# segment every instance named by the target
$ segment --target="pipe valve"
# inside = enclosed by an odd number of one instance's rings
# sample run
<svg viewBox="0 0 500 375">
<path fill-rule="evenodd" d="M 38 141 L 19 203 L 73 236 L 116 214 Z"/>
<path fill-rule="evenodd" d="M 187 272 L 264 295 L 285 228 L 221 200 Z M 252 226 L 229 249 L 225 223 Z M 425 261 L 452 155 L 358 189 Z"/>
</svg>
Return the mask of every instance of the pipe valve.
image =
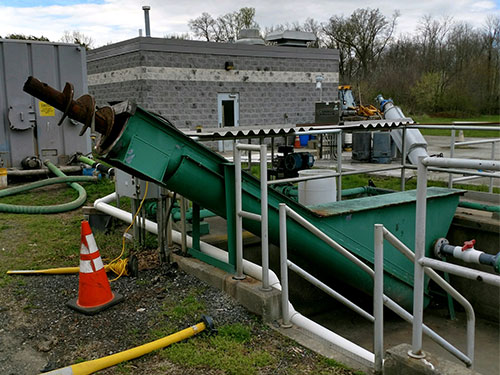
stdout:
<svg viewBox="0 0 500 375">
<path fill-rule="evenodd" d="M 434 248 L 435 257 L 440 257 L 451 256 L 455 258 L 460 259 L 465 262 L 488 265 L 493 266 L 495 273 L 500 273 L 500 252 L 495 255 L 489 254 L 475 249 L 474 246 L 476 242 L 475 239 L 464 242 L 463 246 L 456 246 L 450 245 L 448 240 L 444 238 L 441 238 L 436 241 Z"/>
</svg>

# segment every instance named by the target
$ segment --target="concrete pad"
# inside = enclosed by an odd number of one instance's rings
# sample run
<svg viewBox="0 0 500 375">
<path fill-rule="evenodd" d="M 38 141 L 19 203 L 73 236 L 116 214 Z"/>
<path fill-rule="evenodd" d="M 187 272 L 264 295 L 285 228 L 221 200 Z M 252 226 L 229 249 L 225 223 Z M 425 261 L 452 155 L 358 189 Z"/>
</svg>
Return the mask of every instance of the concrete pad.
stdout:
<svg viewBox="0 0 500 375">
<path fill-rule="evenodd" d="M 333 344 L 314 334 L 299 327 L 293 326 L 289 328 L 284 328 L 275 324 L 269 324 L 270 327 L 305 347 L 330 359 L 332 359 L 347 366 L 352 369 L 361 371 L 367 374 L 372 374 L 373 370 L 369 364 L 365 363 L 360 358 L 354 358 L 353 354 Z"/>
<path fill-rule="evenodd" d="M 446 360 L 440 357 L 424 352 L 426 354 L 425 358 L 419 359 L 412 358 L 408 355 L 408 351 L 412 349 L 409 344 L 401 344 L 386 351 L 384 366 L 384 375 L 429 375 L 433 374 L 450 375 L 466 375 L 479 374 L 478 372 L 468 369 L 463 366 Z"/>
</svg>

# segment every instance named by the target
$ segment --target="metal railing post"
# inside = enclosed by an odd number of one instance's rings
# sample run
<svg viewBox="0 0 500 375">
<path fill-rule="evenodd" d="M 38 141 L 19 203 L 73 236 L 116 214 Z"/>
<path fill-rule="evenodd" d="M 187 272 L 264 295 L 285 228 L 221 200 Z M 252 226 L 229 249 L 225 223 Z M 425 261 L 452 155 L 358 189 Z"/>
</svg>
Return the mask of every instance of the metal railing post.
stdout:
<svg viewBox="0 0 500 375">
<path fill-rule="evenodd" d="M 418 161 L 417 184 L 416 215 L 415 240 L 414 284 L 413 313 L 414 318 L 412 336 L 412 349 L 408 354 L 413 357 L 418 358 L 422 358 L 426 356 L 422 353 L 422 335 L 423 313 L 424 274 L 424 267 L 420 264 L 420 260 L 425 256 L 425 235 L 426 213 L 427 176 L 427 168 L 423 163 L 424 157 L 419 157 Z"/>
<path fill-rule="evenodd" d="M 450 154 L 450 158 L 453 158 L 454 154 L 455 142 L 455 129 L 452 129 L 451 132 Z M 447 187 L 451 189 L 453 186 L 453 176 L 450 172 L 449 174 L 448 185 L 449 186 Z"/>
<path fill-rule="evenodd" d="M 495 160 L 495 142 L 492 142 L 492 146 L 491 157 L 492 160 Z M 489 188 L 489 193 L 493 193 L 493 177 L 490 177 Z"/>
<path fill-rule="evenodd" d="M 287 237 L 286 214 L 286 204 L 280 202 L 279 207 L 279 212 L 280 256 L 281 287 L 282 287 L 281 293 L 282 313 L 282 327 L 287 328 L 293 327 L 290 322 L 289 302 L 288 279 L 287 250 Z"/>
<path fill-rule="evenodd" d="M 235 167 L 235 209 L 236 213 L 235 217 L 236 221 L 236 275 L 233 277 L 236 279 L 244 279 L 245 277 L 243 274 L 243 250 L 242 227 L 242 218 L 239 214 L 242 209 L 241 175 L 241 157 L 240 150 L 238 150 L 238 143 L 235 143 L 233 150 L 233 155 Z"/>
<path fill-rule="evenodd" d="M 383 341 L 383 282 L 384 270 L 383 247 L 384 243 L 383 228 L 383 224 L 374 224 L 374 269 L 375 273 L 374 278 L 374 296 L 373 301 L 374 305 L 374 309 L 373 313 L 374 317 L 374 341 L 375 373 L 381 374 L 383 370 L 383 358 L 384 354 Z"/>
<path fill-rule="evenodd" d="M 268 226 L 268 199 L 267 176 L 267 146 L 263 143 L 260 147 L 260 177 L 261 199 L 261 237 L 262 259 L 262 288 L 265 292 L 271 290 L 269 283 L 269 249 Z"/>
<path fill-rule="evenodd" d="M 337 201 L 341 201 L 342 199 L 342 131 L 341 131 L 337 133 L 337 173 L 339 173 L 337 187 Z"/>
<path fill-rule="evenodd" d="M 403 126 L 402 135 L 401 159 L 401 170 L 400 185 L 400 189 L 401 191 L 405 191 L 405 187 L 406 181 L 405 177 L 406 173 L 405 167 L 407 154 L 406 149 L 406 126 Z"/>
</svg>

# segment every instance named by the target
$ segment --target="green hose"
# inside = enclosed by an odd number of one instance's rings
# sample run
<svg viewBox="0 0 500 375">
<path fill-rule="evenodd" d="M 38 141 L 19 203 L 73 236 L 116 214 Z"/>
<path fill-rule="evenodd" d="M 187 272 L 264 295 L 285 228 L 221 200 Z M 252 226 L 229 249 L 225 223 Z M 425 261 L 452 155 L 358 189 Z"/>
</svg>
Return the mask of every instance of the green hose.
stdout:
<svg viewBox="0 0 500 375">
<path fill-rule="evenodd" d="M 81 156 L 78 156 L 78 160 L 82 162 L 91 166 L 92 167 L 97 163 L 96 161 L 87 157 L 83 155 L 79 155 Z"/>
<path fill-rule="evenodd" d="M 65 182 L 78 192 L 78 198 L 74 201 L 57 205 L 40 206 L 13 205 L 0 203 L 0 212 L 32 214 L 42 214 L 59 213 L 73 210 L 79 207 L 85 203 L 87 196 L 85 189 L 80 185 L 72 181 L 96 181 L 96 177 L 82 176 L 67 176 L 62 172 L 53 164 L 46 160 L 45 165 L 58 177 L 40 181 L 18 187 L 11 188 L 0 191 L 0 198 L 3 197 L 19 193 L 40 187 L 52 184 Z"/>
<path fill-rule="evenodd" d="M 460 207 L 473 209 L 485 211 L 490 212 L 500 212 L 500 206 L 498 205 L 490 205 L 479 203 L 461 201 L 463 202 L 459 202 L 458 206 Z"/>
</svg>

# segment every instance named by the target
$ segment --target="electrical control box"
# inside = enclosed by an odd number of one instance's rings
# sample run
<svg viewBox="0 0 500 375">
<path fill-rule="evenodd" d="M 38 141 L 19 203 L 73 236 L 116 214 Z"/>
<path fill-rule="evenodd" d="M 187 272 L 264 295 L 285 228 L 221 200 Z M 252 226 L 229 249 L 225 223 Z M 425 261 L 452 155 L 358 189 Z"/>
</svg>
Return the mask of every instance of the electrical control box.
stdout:
<svg viewBox="0 0 500 375">
<path fill-rule="evenodd" d="M 127 173 L 119 169 L 115 169 L 115 190 L 119 196 L 128 197 L 134 199 L 142 199 L 146 190 L 146 181 L 142 180 Z M 154 183 L 149 182 L 147 194 L 147 199 L 158 199 L 160 196 L 160 186 Z"/>
<path fill-rule="evenodd" d="M 320 124 L 333 124 L 338 125 L 340 121 L 340 105 L 339 101 L 334 101 L 328 102 L 315 103 L 315 123 Z"/>
</svg>

